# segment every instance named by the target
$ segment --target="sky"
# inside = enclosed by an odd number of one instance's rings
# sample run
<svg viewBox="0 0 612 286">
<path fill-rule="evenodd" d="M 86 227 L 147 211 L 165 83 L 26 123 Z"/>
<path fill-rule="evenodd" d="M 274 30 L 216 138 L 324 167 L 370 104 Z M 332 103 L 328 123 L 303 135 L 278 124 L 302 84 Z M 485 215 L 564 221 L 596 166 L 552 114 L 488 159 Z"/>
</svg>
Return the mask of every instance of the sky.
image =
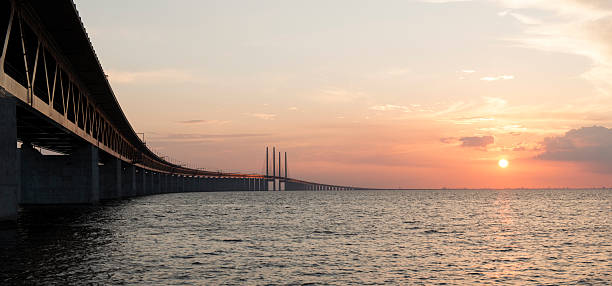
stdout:
<svg viewBox="0 0 612 286">
<path fill-rule="evenodd" d="M 76 0 L 76 5 L 99 58 L 121 106 L 136 132 L 144 132 L 146 142 L 156 153 L 191 167 L 245 173 L 265 173 L 265 149 L 266 145 L 288 153 L 289 177 L 332 184 L 384 188 L 496 188 L 595 187 L 612 186 L 612 2 L 605 0 L 261 0 L 185 1 L 155 0 Z M 497 166 L 500 158 L 510 161 L 507 169 Z"/>
</svg>

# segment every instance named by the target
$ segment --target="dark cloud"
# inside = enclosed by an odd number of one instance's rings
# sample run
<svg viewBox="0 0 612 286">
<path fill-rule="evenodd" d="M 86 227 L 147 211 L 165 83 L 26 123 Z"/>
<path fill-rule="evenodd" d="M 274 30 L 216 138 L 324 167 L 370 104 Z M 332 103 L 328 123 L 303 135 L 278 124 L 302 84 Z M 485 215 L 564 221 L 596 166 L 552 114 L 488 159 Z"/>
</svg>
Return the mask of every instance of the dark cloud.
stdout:
<svg viewBox="0 0 612 286">
<path fill-rule="evenodd" d="M 492 136 L 473 136 L 471 137 L 463 137 L 459 138 L 462 147 L 468 147 L 483 148 L 494 143 L 494 137 Z"/>
<path fill-rule="evenodd" d="M 579 129 L 572 129 L 562 136 L 545 138 L 542 145 L 544 152 L 537 156 L 537 158 L 543 160 L 578 162 L 585 163 L 598 172 L 612 173 L 612 129 L 599 126 L 583 127 Z"/>
<path fill-rule="evenodd" d="M 457 142 L 458 140 L 457 138 L 453 137 L 446 137 L 444 138 L 440 138 L 440 142 L 447 144 L 452 144 Z"/>
</svg>

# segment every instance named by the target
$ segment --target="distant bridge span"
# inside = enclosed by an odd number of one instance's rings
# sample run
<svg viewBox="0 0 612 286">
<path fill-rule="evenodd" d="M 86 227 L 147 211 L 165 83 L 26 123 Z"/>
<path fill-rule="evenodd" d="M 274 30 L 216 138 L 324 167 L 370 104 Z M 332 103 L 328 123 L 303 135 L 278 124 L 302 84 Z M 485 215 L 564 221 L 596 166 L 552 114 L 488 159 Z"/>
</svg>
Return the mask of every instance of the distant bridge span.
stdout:
<svg viewBox="0 0 612 286">
<path fill-rule="evenodd" d="M 18 204 L 96 203 L 100 200 L 167 192 L 230 190 L 268 190 L 273 186 L 287 190 L 347 190 L 353 187 L 328 185 L 292 179 L 275 174 L 271 176 L 234 173 L 214 172 L 191 168 L 171 163 L 151 151 L 132 128 L 117 100 L 99 61 L 72 0 L 0 0 L 0 220 L 16 218 Z M 65 155 L 43 155 L 32 146 L 45 148 Z M 15 147 L 18 141 L 22 142 L 21 148 Z"/>
</svg>

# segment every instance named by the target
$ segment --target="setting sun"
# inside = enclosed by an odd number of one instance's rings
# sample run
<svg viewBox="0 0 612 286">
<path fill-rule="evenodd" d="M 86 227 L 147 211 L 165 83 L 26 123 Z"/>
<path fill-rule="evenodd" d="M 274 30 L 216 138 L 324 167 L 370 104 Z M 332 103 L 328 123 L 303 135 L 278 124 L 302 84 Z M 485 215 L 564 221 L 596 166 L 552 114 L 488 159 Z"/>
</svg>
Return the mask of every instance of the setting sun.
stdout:
<svg viewBox="0 0 612 286">
<path fill-rule="evenodd" d="M 509 164 L 508 160 L 504 159 L 501 159 L 498 161 L 498 165 L 502 168 L 507 168 Z"/>
</svg>

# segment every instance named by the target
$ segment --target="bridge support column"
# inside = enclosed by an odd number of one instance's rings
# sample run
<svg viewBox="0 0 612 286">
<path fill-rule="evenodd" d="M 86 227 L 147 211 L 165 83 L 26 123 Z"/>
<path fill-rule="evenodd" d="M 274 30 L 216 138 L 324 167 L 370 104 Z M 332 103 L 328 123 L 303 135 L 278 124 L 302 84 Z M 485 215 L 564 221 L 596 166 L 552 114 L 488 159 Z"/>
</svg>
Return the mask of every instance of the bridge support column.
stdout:
<svg viewBox="0 0 612 286">
<path fill-rule="evenodd" d="M 202 177 L 201 180 L 201 191 L 204 192 L 208 192 L 209 190 L 209 184 L 210 182 L 208 177 Z"/>
<path fill-rule="evenodd" d="M 223 191 L 234 190 L 235 188 L 235 179 L 230 177 L 231 178 L 223 178 L 222 181 L 221 190 Z"/>
<path fill-rule="evenodd" d="M 165 173 L 159 173 L 159 190 L 159 194 L 166 193 L 166 186 Z"/>
<path fill-rule="evenodd" d="M 166 174 L 164 173 L 159 173 L 159 192 L 160 194 L 165 193 L 167 192 L 166 183 Z"/>
<path fill-rule="evenodd" d="M 162 178 L 163 186 L 162 193 L 170 193 L 169 182 L 169 175 L 165 173 L 163 175 L 162 173 Z"/>
<path fill-rule="evenodd" d="M 32 148 L 31 144 L 23 143 L 21 150 L 21 178 L 22 190 L 20 203 L 25 204 L 74 204 L 97 203 L 100 197 L 99 188 L 98 148 L 88 144 L 75 150 L 69 155 L 43 155 Z"/>
<path fill-rule="evenodd" d="M 234 190 L 241 191 L 245 190 L 244 189 L 244 179 L 242 178 L 236 178 L 234 179 L 235 183 L 235 187 Z"/>
<path fill-rule="evenodd" d="M 218 178 L 218 180 L 216 184 L 216 191 L 225 191 L 228 189 L 229 183 L 228 178 Z"/>
<path fill-rule="evenodd" d="M 185 179 L 185 192 L 192 192 L 192 177 L 188 176 L 186 176 Z"/>
<path fill-rule="evenodd" d="M 179 192 L 184 193 L 185 191 L 185 180 L 187 179 L 186 177 L 181 175 L 180 177 L 179 175 Z"/>
<path fill-rule="evenodd" d="M 155 172 L 153 176 L 154 186 L 153 190 L 153 194 L 160 194 L 161 192 L 161 174 L 156 172 Z"/>
<path fill-rule="evenodd" d="M 214 178 L 210 177 L 207 177 L 206 180 L 206 185 L 205 190 L 209 192 L 212 191 L 214 191 Z"/>
<path fill-rule="evenodd" d="M 146 175 L 145 170 L 141 168 L 137 168 L 136 179 L 136 196 L 141 196 L 145 194 L 146 184 Z"/>
<path fill-rule="evenodd" d="M 100 175 L 100 199 L 103 200 L 117 199 L 122 197 L 122 173 L 121 162 L 118 158 L 110 157 L 104 159 L 103 165 L 99 165 Z"/>
<path fill-rule="evenodd" d="M 154 186 L 154 174 L 152 171 L 148 171 L 146 172 L 147 182 L 147 186 L 145 190 L 145 195 L 149 195 L 153 194 Z"/>
<path fill-rule="evenodd" d="M 171 184 L 172 192 L 177 193 L 179 192 L 178 187 L 178 175 L 174 174 L 171 179 L 172 183 Z"/>
<path fill-rule="evenodd" d="M 154 194 L 160 194 L 162 191 L 162 177 L 161 173 L 157 173 L 156 171 L 155 176 L 155 183 Z"/>
<path fill-rule="evenodd" d="M 207 180 L 208 181 L 207 186 L 207 191 L 216 191 L 215 188 L 216 178 L 212 177 L 208 177 Z"/>
<path fill-rule="evenodd" d="M 122 170 L 121 180 L 122 182 L 122 197 L 131 197 L 135 196 L 137 191 L 136 182 L 136 167 L 133 165 L 127 163 L 123 163 L 124 166 Z"/>
<path fill-rule="evenodd" d="M 233 189 L 233 183 L 234 183 L 232 178 L 222 178 L 219 190 L 222 191 L 227 191 Z"/>
<path fill-rule="evenodd" d="M 150 181 L 149 177 L 150 175 L 147 170 L 143 168 L 142 170 L 141 168 L 142 176 L 142 188 L 138 191 L 140 191 L 139 195 L 142 196 L 144 196 L 148 194 L 148 191 L 150 187 Z"/>
<path fill-rule="evenodd" d="M 147 191 L 147 195 L 151 195 L 156 194 L 158 187 L 157 173 L 153 172 L 149 172 L 148 174 L 149 178 L 149 183 L 150 181 L 149 187 Z"/>
<path fill-rule="evenodd" d="M 16 105 L 14 99 L 6 97 L 0 94 L 0 158 L 3 158 L 0 161 L 0 221 L 9 220 L 13 220 L 17 219 L 18 207 L 19 185 L 18 181 L 19 165 L 17 151 Z"/>
<path fill-rule="evenodd" d="M 217 192 L 215 191 L 219 191 L 220 180 L 222 180 L 218 177 L 213 177 L 211 181 L 211 190 Z"/>
<path fill-rule="evenodd" d="M 216 186 L 217 186 L 216 191 L 226 191 L 228 188 L 229 182 L 228 180 L 230 179 L 226 178 L 222 177 L 223 178 L 218 178 L 218 180 Z"/>
<path fill-rule="evenodd" d="M 184 192 L 184 183 L 185 177 L 181 175 L 179 175 L 177 179 L 178 179 L 178 185 L 177 183 L 178 188 L 177 188 L 180 193 Z"/>
</svg>

